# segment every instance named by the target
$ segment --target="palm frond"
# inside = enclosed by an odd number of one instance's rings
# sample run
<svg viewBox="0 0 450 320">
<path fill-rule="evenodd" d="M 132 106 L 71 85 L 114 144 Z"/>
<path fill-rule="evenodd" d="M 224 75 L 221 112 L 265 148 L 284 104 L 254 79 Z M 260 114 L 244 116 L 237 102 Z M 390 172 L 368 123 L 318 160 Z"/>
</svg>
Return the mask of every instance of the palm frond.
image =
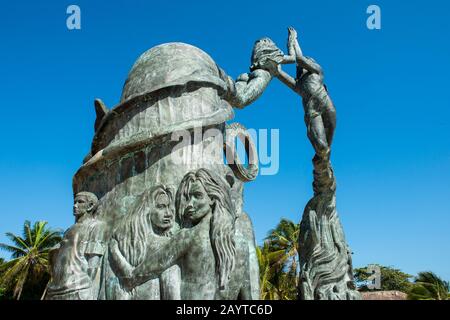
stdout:
<svg viewBox="0 0 450 320">
<path fill-rule="evenodd" d="M 1 275 L 0 282 L 0 286 L 2 286 L 7 288 L 11 285 L 9 284 L 14 281 L 16 277 L 25 267 L 28 261 L 25 257 L 20 257 L 22 258 L 15 259 L 9 262 L 10 263 L 11 263 L 9 268 Z"/>
<path fill-rule="evenodd" d="M 11 253 L 16 256 L 12 258 L 16 258 L 19 255 L 26 255 L 27 253 L 28 252 L 19 247 L 10 245 L 4 243 L 0 243 L 0 249 L 7 251 Z"/>
<path fill-rule="evenodd" d="M 20 247 L 25 250 L 29 250 L 30 249 L 28 243 L 27 245 L 26 240 L 9 232 L 8 232 L 5 234 L 9 240 L 13 242 L 15 245 L 16 246 Z"/>
<path fill-rule="evenodd" d="M 13 296 L 15 298 L 18 300 L 19 300 L 23 290 L 23 288 L 27 279 L 29 273 L 28 272 L 30 268 L 30 264 L 26 264 L 25 269 L 20 273 L 14 289 Z"/>
<path fill-rule="evenodd" d="M 18 236 L 11 233 L 7 233 L 7 237 L 11 240 L 12 244 L 0 244 L 0 249 L 8 251 L 12 253 L 12 260 L 2 264 L 0 267 L 1 272 L 0 284 L 13 292 L 14 297 L 18 299 L 21 297 L 26 283 L 35 284 L 40 283 L 49 277 L 48 252 L 52 247 L 61 241 L 61 231 L 48 229 L 46 221 L 39 221 L 31 225 L 30 221 L 25 221 L 22 232 L 23 237 Z"/>
</svg>

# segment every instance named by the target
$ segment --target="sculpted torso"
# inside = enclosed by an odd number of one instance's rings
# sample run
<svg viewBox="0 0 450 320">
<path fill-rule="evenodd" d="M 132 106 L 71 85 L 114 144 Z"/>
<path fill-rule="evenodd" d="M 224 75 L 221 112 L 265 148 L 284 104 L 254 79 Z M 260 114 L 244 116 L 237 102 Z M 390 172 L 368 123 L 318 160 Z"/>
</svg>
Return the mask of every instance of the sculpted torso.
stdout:
<svg viewBox="0 0 450 320">
<path fill-rule="evenodd" d="M 298 81 L 297 86 L 299 94 L 305 99 L 315 95 L 315 94 L 321 92 L 319 91 L 324 90 L 323 81 L 323 76 L 322 74 L 312 73 L 308 71 L 301 75 L 299 80 Z"/>
<path fill-rule="evenodd" d="M 194 237 L 191 248 L 187 254 L 180 259 L 180 263 L 182 282 L 181 293 L 182 291 L 182 299 L 202 300 L 203 299 L 209 300 L 214 299 L 216 289 L 215 262 L 214 255 L 209 238 L 209 230 L 208 226 L 204 225 L 199 233 Z"/>
<path fill-rule="evenodd" d="M 60 267 L 54 268 L 52 275 L 54 282 L 59 283 L 61 288 L 73 286 L 74 281 L 75 282 L 79 283 L 78 288 L 89 287 L 89 280 L 87 276 L 88 263 L 84 255 L 84 244 L 86 243 L 87 231 L 86 225 L 80 223 L 73 226 L 65 233 L 63 241 L 61 243 L 55 260 Z"/>
<path fill-rule="evenodd" d="M 180 258 L 180 265 L 182 272 L 182 299 L 193 300 L 222 300 L 251 299 L 248 284 L 243 280 L 248 274 L 248 244 L 246 239 L 244 239 L 240 230 L 235 230 L 236 248 L 236 258 L 235 266 L 225 290 L 217 290 L 218 278 L 216 274 L 216 261 L 210 239 L 210 230 L 208 222 L 198 226 L 201 228 L 194 233 L 191 247 L 184 257 Z M 205 218 L 210 220 L 210 217 Z"/>
</svg>

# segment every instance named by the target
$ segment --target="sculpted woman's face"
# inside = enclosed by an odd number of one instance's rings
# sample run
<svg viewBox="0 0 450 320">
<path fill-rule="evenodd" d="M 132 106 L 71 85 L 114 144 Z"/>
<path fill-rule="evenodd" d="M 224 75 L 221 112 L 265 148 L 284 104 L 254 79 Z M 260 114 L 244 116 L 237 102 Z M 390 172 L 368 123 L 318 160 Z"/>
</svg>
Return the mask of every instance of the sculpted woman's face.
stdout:
<svg viewBox="0 0 450 320">
<path fill-rule="evenodd" d="M 173 226 L 174 219 L 174 215 L 171 206 L 170 200 L 167 194 L 163 193 L 157 195 L 155 200 L 155 204 L 152 210 L 151 219 L 152 224 L 161 230 L 166 231 Z"/>
<path fill-rule="evenodd" d="M 191 221 L 192 224 L 196 224 L 204 217 L 211 212 L 212 201 L 208 195 L 201 182 L 197 180 L 191 184 L 188 195 L 188 199 L 187 204 L 184 211 L 184 219 Z"/>
</svg>

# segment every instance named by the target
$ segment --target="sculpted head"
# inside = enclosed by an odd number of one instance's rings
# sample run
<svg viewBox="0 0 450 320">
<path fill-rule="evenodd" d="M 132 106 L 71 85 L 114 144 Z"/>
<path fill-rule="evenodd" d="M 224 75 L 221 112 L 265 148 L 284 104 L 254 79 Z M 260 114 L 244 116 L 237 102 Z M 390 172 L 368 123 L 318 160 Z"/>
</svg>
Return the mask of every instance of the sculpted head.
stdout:
<svg viewBox="0 0 450 320">
<path fill-rule="evenodd" d="M 112 236 L 118 241 L 119 248 L 122 254 L 128 262 L 133 266 L 139 265 L 145 257 L 149 235 L 153 234 L 169 236 L 174 226 L 173 201 L 173 192 L 167 187 L 163 185 L 159 185 L 142 193 L 136 202 L 136 204 L 132 211 L 122 218 Z"/>
<path fill-rule="evenodd" d="M 210 233 L 210 239 L 216 260 L 216 268 L 218 272 L 219 288 L 224 289 L 234 268 L 236 251 L 235 242 L 235 224 L 236 214 L 232 202 L 229 187 L 225 181 L 211 172 L 205 169 L 199 169 L 199 170 L 187 173 L 182 180 L 178 189 L 176 197 L 176 211 L 182 227 L 190 227 L 196 224 L 209 214 L 211 214 Z"/>
<path fill-rule="evenodd" d="M 270 38 L 263 38 L 255 42 L 252 54 L 251 61 L 251 65 L 250 70 L 253 71 L 260 68 L 270 70 L 276 65 L 282 62 L 283 58 L 283 53 Z"/>
<path fill-rule="evenodd" d="M 201 221 L 201 219 L 211 212 L 211 209 L 213 204 L 212 200 L 209 196 L 200 180 L 197 179 L 192 181 L 187 192 L 186 202 L 186 206 L 183 212 L 183 220 L 189 223 L 194 225 Z"/>
<path fill-rule="evenodd" d="M 174 218 L 175 218 L 173 210 L 173 195 L 172 191 L 168 188 L 164 186 L 157 186 L 152 190 L 151 195 L 151 202 L 150 217 L 153 231 L 158 234 L 163 234 L 169 232 L 172 228 L 174 224 Z"/>
<path fill-rule="evenodd" d="M 230 193 L 228 187 L 220 178 L 215 176 L 209 171 L 205 169 L 198 170 L 187 173 L 182 180 L 178 189 L 176 199 L 176 206 L 178 218 L 184 227 L 195 225 L 203 219 L 207 214 L 212 213 L 217 206 L 224 207 L 234 219 L 234 210 L 232 206 Z"/>
<path fill-rule="evenodd" d="M 97 208 L 98 203 L 98 199 L 96 195 L 90 192 L 80 192 L 76 194 L 74 201 L 73 209 L 73 213 L 75 217 L 76 222 L 77 221 L 81 218 L 87 214 L 92 216 L 95 212 Z"/>
</svg>

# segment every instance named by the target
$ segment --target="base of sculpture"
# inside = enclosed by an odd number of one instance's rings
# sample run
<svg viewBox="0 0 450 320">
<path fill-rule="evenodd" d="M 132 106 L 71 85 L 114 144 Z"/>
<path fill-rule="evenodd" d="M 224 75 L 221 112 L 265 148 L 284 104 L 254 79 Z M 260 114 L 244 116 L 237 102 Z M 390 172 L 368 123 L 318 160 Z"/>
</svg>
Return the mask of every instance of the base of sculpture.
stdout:
<svg viewBox="0 0 450 320">
<path fill-rule="evenodd" d="M 300 263 L 299 295 L 301 300 L 360 300 L 361 297 L 354 284 L 351 257 L 351 252 L 346 242 L 342 226 L 340 222 L 336 208 L 336 184 L 331 164 L 328 158 L 323 159 L 316 155 L 313 160 L 314 168 L 314 196 L 306 205 L 300 225 L 300 237 L 299 241 Z"/>
</svg>

